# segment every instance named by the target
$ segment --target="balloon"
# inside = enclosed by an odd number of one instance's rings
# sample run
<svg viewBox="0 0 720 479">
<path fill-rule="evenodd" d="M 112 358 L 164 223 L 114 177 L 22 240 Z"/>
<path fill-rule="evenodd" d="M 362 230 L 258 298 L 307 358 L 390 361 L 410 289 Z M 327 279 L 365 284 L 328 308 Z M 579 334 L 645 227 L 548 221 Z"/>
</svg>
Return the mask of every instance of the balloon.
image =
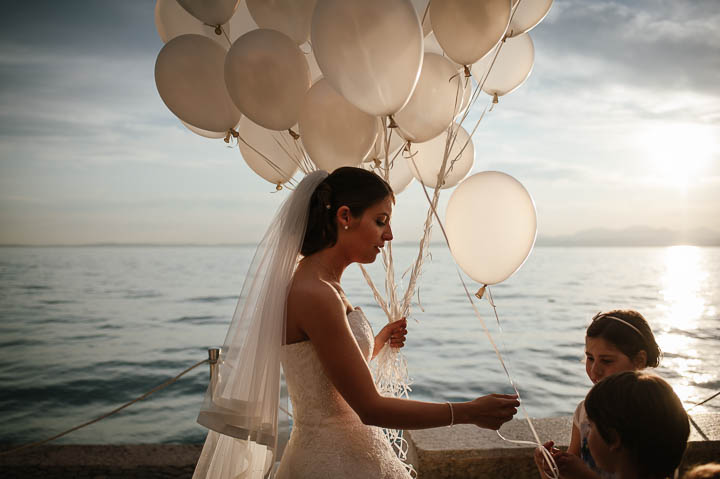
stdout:
<svg viewBox="0 0 720 479">
<path fill-rule="evenodd" d="M 407 140 L 417 143 L 425 142 L 441 134 L 450 124 L 460 109 L 464 93 L 463 84 L 464 77 L 459 75 L 455 66 L 451 61 L 435 53 L 425 53 L 420 77 L 412 96 L 404 108 L 394 115 L 400 135 Z"/>
<path fill-rule="evenodd" d="M 305 53 L 306 59 L 307 60 L 310 72 L 311 80 L 313 84 L 319 79 L 323 76 L 321 71 L 318 65 L 313 51 L 312 50 L 308 53 Z"/>
<path fill-rule="evenodd" d="M 241 0 L 176 0 L 182 7 L 193 16 L 205 23 L 213 26 L 225 24 L 233 15 L 240 1 Z"/>
<path fill-rule="evenodd" d="M 225 63 L 225 82 L 231 98 L 240 111 L 254 122 L 266 128 L 276 130 L 285 130 L 297 123 L 303 96 L 310 86 L 310 72 L 305 56 L 294 42 L 287 36 L 274 30 L 264 29 L 257 29 L 244 34 L 234 42 L 227 55 Z"/>
<path fill-rule="evenodd" d="M 373 162 L 376 160 L 385 160 L 386 158 L 390 160 L 394 157 L 398 150 L 405 145 L 406 141 L 398 134 L 396 129 L 390 129 L 389 144 L 389 155 L 385 155 L 385 137 L 386 129 L 382 118 L 377 118 L 377 123 L 378 131 L 376 140 L 373 147 L 363 161 L 366 162 Z"/>
<path fill-rule="evenodd" d="M 448 134 L 444 133 L 427 142 L 411 145 L 411 152 L 412 158 L 407 160 L 413 175 L 423 184 L 434 188 L 437 184 L 439 174 L 441 170 Z M 445 174 L 441 189 L 445 189 L 454 186 L 468 174 L 474 162 L 474 147 L 469 135 L 461 125 L 453 123 L 452 130 L 455 138 L 445 166 Z"/>
<path fill-rule="evenodd" d="M 508 30 L 509 37 L 513 37 L 527 32 L 536 26 L 547 14 L 552 6 L 553 0 L 514 0 L 513 4 L 515 11 L 512 16 Z"/>
<path fill-rule="evenodd" d="M 533 200 L 521 183 L 507 174 L 495 171 L 487 171 L 470 176 L 455 189 L 447 205 L 445 227 L 449 241 L 451 252 L 457 263 L 471 278 L 479 283 L 490 285 L 504 281 L 520 268 L 533 248 L 537 230 L 537 219 Z"/>
<path fill-rule="evenodd" d="M 324 76 L 337 91 L 358 108 L 372 115 L 379 116 L 394 114 L 402 108 L 411 96 L 419 76 L 423 52 L 423 34 L 415 11 L 409 0 L 318 0 L 313 16 L 311 27 L 311 41 L 318 64 Z"/>
<path fill-rule="evenodd" d="M 226 50 L 231 46 L 224 34 L 217 35 L 215 32 L 216 27 L 207 25 L 191 15 L 178 4 L 177 0 L 157 0 L 154 11 L 156 28 L 161 39 L 165 43 L 174 38 L 180 35 L 193 33 L 203 35 L 215 41 Z M 222 27 L 227 34 L 230 28 L 228 24 L 224 24 Z"/>
<path fill-rule="evenodd" d="M 274 29 L 283 33 L 290 37 L 299 45 L 305 43 L 309 37 L 311 20 L 316 0 L 247 0 L 247 7 L 255 22 L 262 28 Z"/>
<path fill-rule="evenodd" d="M 430 2 L 430 13 L 433 30 L 438 42 L 449 57 L 460 64 L 469 66 L 487 54 L 497 42 L 501 40 L 507 28 L 510 17 L 510 0 L 443 0 Z"/>
<path fill-rule="evenodd" d="M 230 30 L 229 34 L 231 43 L 244 34 L 250 31 L 258 28 L 258 26 L 253 19 L 248 10 L 246 2 L 241 1 L 232 17 L 230 19 L 228 23 Z"/>
<path fill-rule="evenodd" d="M 194 133 L 200 136 L 207 138 L 216 139 L 225 138 L 228 132 L 217 132 L 205 130 L 195 127 L 184 121 L 180 120 L 183 125 L 189 130 Z"/>
<path fill-rule="evenodd" d="M 281 184 L 287 182 L 296 172 L 302 156 L 292 136 L 286 131 L 281 132 L 265 129 L 243 116 L 238 126 L 238 146 L 243 158 L 251 169 L 257 174 L 266 180 L 274 184 Z"/>
<path fill-rule="evenodd" d="M 430 22 L 430 18 L 428 5 L 430 0 L 412 0 L 413 5 L 415 9 L 423 30 L 423 36 L 426 37 L 432 32 L 432 26 Z"/>
<path fill-rule="evenodd" d="M 494 56 L 495 50 L 472 66 L 471 70 L 477 82 L 483 86 L 482 90 L 491 95 L 496 94 L 500 96 L 505 95 L 513 91 L 523 84 L 530 74 L 534 63 L 534 46 L 529 34 L 522 34 L 513 38 L 507 38 L 502 45 L 489 74 L 483 84 L 483 79 L 486 75 Z"/>
<path fill-rule="evenodd" d="M 376 118 L 358 109 L 335 91 L 326 79 L 321 79 L 312 86 L 305 96 L 299 118 L 299 130 L 304 145 L 310 157 L 318 168 L 331 172 L 341 166 L 358 166 L 373 146 L 377 135 Z"/>
<path fill-rule="evenodd" d="M 206 37 L 195 34 L 187 34 L 173 38 L 159 52 L 155 66 L 155 81 L 160 96 L 169 109 L 182 120 L 197 128 L 216 132 L 227 131 L 239 123 L 240 114 L 228 94 L 223 77 L 224 62 L 226 51 L 216 43 Z"/>
<path fill-rule="evenodd" d="M 369 171 L 373 171 L 389 183 L 395 195 L 397 195 L 404 191 L 414 178 L 406 159 L 399 154 L 392 162 L 388 173 L 390 173 L 386 179 L 386 173 L 383 166 L 378 167 L 371 163 L 366 163 L 362 166 Z"/>
</svg>

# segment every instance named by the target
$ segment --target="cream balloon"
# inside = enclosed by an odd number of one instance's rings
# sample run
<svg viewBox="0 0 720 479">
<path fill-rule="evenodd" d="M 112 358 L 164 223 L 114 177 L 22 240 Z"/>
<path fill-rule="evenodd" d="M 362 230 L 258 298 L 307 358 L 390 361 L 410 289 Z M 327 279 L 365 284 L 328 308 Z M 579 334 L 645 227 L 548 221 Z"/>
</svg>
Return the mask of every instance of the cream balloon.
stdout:
<svg viewBox="0 0 720 479">
<path fill-rule="evenodd" d="M 514 0 L 513 4 L 515 9 L 508 28 L 508 35 L 512 37 L 528 32 L 543 20 L 548 13 L 554 0 Z"/>
<path fill-rule="evenodd" d="M 201 21 L 191 15 L 183 8 L 178 4 L 177 0 L 157 0 L 154 12 L 156 28 L 161 39 L 165 43 L 178 36 L 185 34 L 198 34 L 203 35 L 215 41 L 226 50 L 231 46 L 226 37 L 222 33 L 219 35 L 215 33 L 216 27 L 214 26 L 206 25 Z M 223 24 L 222 28 L 225 33 L 229 32 L 230 28 L 228 24 Z"/>
<path fill-rule="evenodd" d="M 316 0 L 247 0 L 247 7 L 252 17 L 260 28 L 266 28 L 279 31 L 287 35 L 299 45 L 305 43 L 309 37 L 311 20 Z"/>
<path fill-rule="evenodd" d="M 205 23 L 215 26 L 226 24 L 233 14 L 241 0 L 176 0 L 182 7 L 193 16 Z"/>
<path fill-rule="evenodd" d="M 307 53 L 304 54 L 308 63 L 311 79 L 313 84 L 319 79 L 323 76 L 321 71 L 318 65 L 313 51 L 311 50 Z"/>
<path fill-rule="evenodd" d="M 451 196 L 446 209 L 445 228 L 448 237 L 451 253 L 462 270 L 478 283 L 490 285 L 504 281 L 520 268 L 532 250 L 535 241 L 537 229 L 537 220 L 534 202 L 530 195 L 520 182 L 505 173 L 494 171 L 487 171 L 470 176 L 457 187 Z"/>
<path fill-rule="evenodd" d="M 524 34 L 511 38 L 507 38 L 504 42 L 499 44 L 500 50 L 493 64 L 495 50 L 472 66 L 471 70 L 477 82 L 482 85 L 483 91 L 491 95 L 502 96 L 512 92 L 524 83 L 531 73 L 534 63 L 534 46 L 529 34 Z M 489 74 L 487 72 L 492 64 Z"/>
<path fill-rule="evenodd" d="M 251 169 L 257 174 L 269 182 L 277 185 L 285 183 L 297 172 L 301 156 L 294 139 L 286 130 L 281 132 L 266 129 L 256 124 L 244 116 L 238 126 L 238 146 L 243 158 Z"/>
<path fill-rule="evenodd" d="M 398 128 L 398 133 L 407 140 L 416 143 L 425 142 L 439 135 L 449 126 L 453 119 L 460 110 L 464 92 L 463 83 L 464 77 L 459 76 L 455 66 L 451 61 L 436 53 L 425 53 L 420 77 L 412 96 L 404 108 L 394 115 Z"/>
<path fill-rule="evenodd" d="M 241 1 L 238 6 L 235 12 L 228 22 L 230 29 L 229 35 L 231 43 L 241 36 L 250 31 L 258 28 L 258 26 L 253 19 L 248 10 L 246 1 Z"/>
<path fill-rule="evenodd" d="M 510 0 L 444 0 L 430 2 L 430 15 L 434 34 L 445 52 L 450 58 L 459 64 L 469 66 L 477 61 L 489 52 L 492 48 L 504 35 L 509 23 L 511 8 Z"/>
<path fill-rule="evenodd" d="M 189 130 L 197 135 L 201 136 L 206 138 L 215 139 L 225 138 L 228 132 L 217 132 L 205 130 L 196 127 L 182 120 L 180 120 L 183 125 Z"/>
<path fill-rule="evenodd" d="M 155 81 L 160 96 L 169 109 L 182 120 L 200 129 L 217 132 L 229 130 L 239 123 L 240 113 L 233 103 L 227 91 L 223 77 L 224 62 L 226 51 L 216 43 L 204 36 L 195 34 L 187 34 L 173 38 L 159 52 L 155 66 Z"/>
<path fill-rule="evenodd" d="M 447 132 L 427 142 L 416 144 L 411 144 L 410 153 L 412 157 L 407 160 L 412 173 L 422 184 L 435 188 L 441 171 L 448 136 Z M 445 165 L 444 174 L 441 185 L 441 189 L 453 187 L 468 174 L 474 163 L 474 147 L 470 137 L 464 128 L 456 123 L 453 123 L 452 132 L 454 139 Z"/>
<path fill-rule="evenodd" d="M 374 172 L 389 183 L 395 195 L 401 194 L 414 179 L 409 166 L 405 158 L 399 155 L 391 163 L 389 171 L 387 173 L 383 166 L 378 167 L 373 163 L 364 163 L 363 168 Z"/>
<path fill-rule="evenodd" d="M 358 108 L 372 115 L 379 116 L 394 114 L 402 108 L 411 96 L 419 76 L 423 52 L 423 39 L 422 30 L 413 6 L 409 0 L 318 0 L 313 16 L 311 27 L 311 41 L 318 64 L 324 76 L 337 91 Z"/>
<path fill-rule="evenodd" d="M 310 72 L 305 56 L 294 42 L 284 34 L 271 29 L 257 29 L 244 34 L 234 42 L 227 55 L 225 63 L 225 82 L 232 101 L 244 115 L 259 125 L 272 130 L 285 130 L 297 123 L 303 96 L 310 86 Z"/>
<path fill-rule="evenodd" d="M 376 118 L 358 109 L 339 94 L 326 79 L 321 79 L 312 86 L 304 97 L 299 119 L 299 131 L 304 145 L 311 159 L 318 168 L 331 172 L 341 166 L 358 166 L 373 146 L 377 135 Z"/>
<path fill-rule="evenodd" d="M 396 129 L 389 129 L 389 155 L 385 155 L 385 141 L 386 129 L 382 118 L 377 118 L 377 125 L 378 131 L 376 140 L 373 147 L 363 161 L 366 162 L 375 162 L 375 160 L 380 160 L 384 161 L 386 158 L 390 160 L 394 157 L 398 150 L 405 145 L 406 141 L 398 134 Z"/>
</svg>

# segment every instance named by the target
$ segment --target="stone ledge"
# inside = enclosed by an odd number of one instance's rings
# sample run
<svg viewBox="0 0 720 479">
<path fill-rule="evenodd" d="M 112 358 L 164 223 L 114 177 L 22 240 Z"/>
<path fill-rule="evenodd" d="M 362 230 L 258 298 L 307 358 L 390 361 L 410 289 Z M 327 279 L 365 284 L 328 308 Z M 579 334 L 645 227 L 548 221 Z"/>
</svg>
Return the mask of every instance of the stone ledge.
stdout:
<svg viewBox="0 0 720 479">
<path fill-rule="evenodd" d="M 404 432 L 404 437 L 409 442 L 408 459 L 418 472 L 418 479 L 505 478 L 530 478 L 535 479 L 539 477 L 533 461 L 534 446 L 518 445 L 503 441 L 495 432 L 468 425 L 457 426 Z M 704 413 L 692 415 L 690 442 L 682 468 L 695 464 L 709 462 L 720 457 L 720 413 Z M 541 442 L 553 439 L 558 447 L 565 449 L 569 446 L 572 417 L 532 419 Z M 532 435 L 525 420 L 512 420 L 501 427 L 500 433 L 507 439 L 532 440 Z"/>
</svg>

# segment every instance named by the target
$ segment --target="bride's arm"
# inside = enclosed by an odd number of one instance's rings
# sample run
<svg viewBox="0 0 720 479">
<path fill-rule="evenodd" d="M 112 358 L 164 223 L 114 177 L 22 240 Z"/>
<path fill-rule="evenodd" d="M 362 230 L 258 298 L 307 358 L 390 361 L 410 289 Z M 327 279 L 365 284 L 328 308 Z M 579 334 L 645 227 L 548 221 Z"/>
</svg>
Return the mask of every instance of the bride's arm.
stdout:
<svg viewBox="0 0 720 479">
<path fill-rule="evenodd" d="M 314 285 L 303 292 L 295 288 L 288 297 L 288 308 L 295 318 L 300 318 L 300 326 L 311 341 L 329 378 L 340 393 L 365 424 L 397 429 L 416 429 L 437 427 L 449 425 L 451 421 L 451 410 L 447 403 L 433 403 L 384 397 L 379 394 L 361 351 L 348 325 L 344 305 L 330 285 Z M 469 423 L 491 429 L 497 429 L 517 412 L 516 407 L 520 405 L 513 395 L 490 395 L 481 397 L 469 402 L 453 403 L 454 423 Z"/>
</svg>

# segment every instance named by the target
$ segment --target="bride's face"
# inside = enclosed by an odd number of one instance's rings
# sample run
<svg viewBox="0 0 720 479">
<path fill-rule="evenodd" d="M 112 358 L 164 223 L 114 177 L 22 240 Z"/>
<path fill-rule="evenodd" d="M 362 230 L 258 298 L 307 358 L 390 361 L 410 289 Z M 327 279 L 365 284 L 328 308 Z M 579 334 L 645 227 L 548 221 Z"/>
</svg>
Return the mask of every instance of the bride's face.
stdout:
<svg viewBox="0 0 720 479">
<path fill-rule="evenodd" d="M 367 208 L 359 218 L 350 218 L 347 230 L 339 229 L 340 236 L 344 236 L 347 247 L 354 260 L 360 263 L 371 263 L 375 261 L 377 255 L 384 246 L 386 241 L 391 241 L 393 237 L 390 222 L 393 206 L 393 199 L 389 196 Z"/>
</svg>

